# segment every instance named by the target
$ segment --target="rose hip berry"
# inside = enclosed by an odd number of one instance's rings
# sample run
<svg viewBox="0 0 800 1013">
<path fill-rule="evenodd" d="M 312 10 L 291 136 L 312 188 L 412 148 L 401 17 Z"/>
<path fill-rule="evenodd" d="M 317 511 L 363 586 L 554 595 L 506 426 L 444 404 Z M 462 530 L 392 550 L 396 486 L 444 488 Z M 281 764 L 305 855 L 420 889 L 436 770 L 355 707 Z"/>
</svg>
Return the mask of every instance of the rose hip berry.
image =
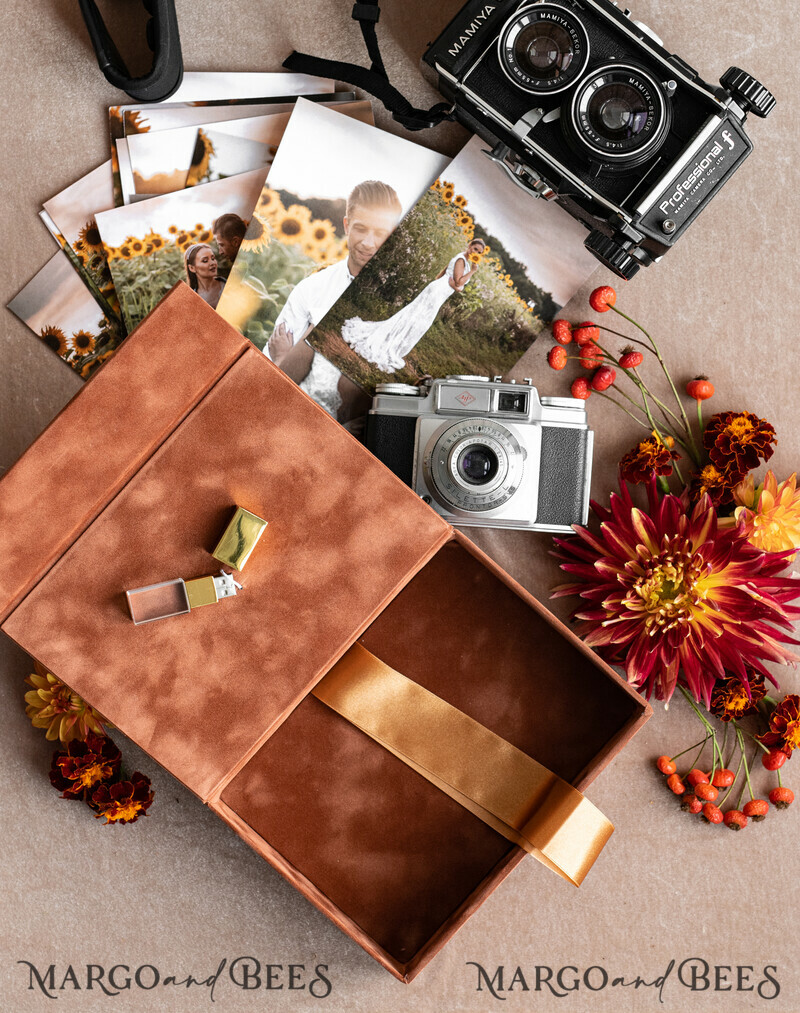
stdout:
<svg viewBox="0 0 800 1013">
<path fill-rule="evenodd" d="M 722 811 L 710 802 L 707 802 L 703 807 L 702 813 L 703 817 L 708 823 L 715 824 L 722 823 L 724 818 Z"/>
<path fill-rule="evenodd" d="M 602 392 L 606 390 L 613 385 L 616 379 L 616 371 L 609 366 L 605 365 L 599 367 L 592 377 L 590 383 L 592 389 Z"/>
<path fill-rule="evenodd" d="M 551 368 L 555 370 L 560 370 L 564 369 L 567 363 L 567 353 L 565 348 L 560 345 L 555 345 L 550 350 L 548 354 L 548 363 Z"/>
<path fill-rule="evenodd" d="M 766 753 L 762 753 L 761 757 L 761 761 L 764 768 L 770 771 L 775 771 L 782 767 L 786 761 L 787 757 L 783 751 L 778 749 L 774 749 Z"/>
<path fill-rule="evenodd" d="M 599 327 L 592 322 L 588 321 L 580 324 L 573 330 L 572 335 L 577 344 L 581 346 L 599 339 L 600 335 Z"/>
<path fill-rule="evenodd" d="M 715 802 L 719 794 L 718 789 L 706 782 L 707 783 L 698 783 L 695 787 L 695 792 L 696 796 L 706 802 Z"/>
<path fill-rule="evenodd" d="M 712 785 L 718 788 L 727 788 L 734 784 L 736 774 L 731 770 L 723 767 L 722 769 L 715 771 L 714 775 L 711 781 Z"/>
<path fill-rule="evenodd" d="M 676 765 L 669 756 L 663 755 L 656 760 L 656 766 L 661 773 L 668 776 L 676 772 Z"/>
<path fill-rule="evenodd" d="M 667 785 L 674 794 L 681 795 L 686 792 L 686 787 L 679 775 L 676 773 L 671 775 L 667 779 Z"/>
<path fill-rule="evenodd" d="M 723 819 L 724 823 L 729 829 L 737 831 L 745 828 L 748 821 L 747 817 L 742 811 L 736 810 L 730 810 L 724 814 Z"/>
<path fill-rule="evenodd" d="M 706 376 L 701 375 L 688 382 L 686 386 L 686 392 L 692 398 L 698 401 L 703 401 L 708 399 L 714 395 L 715 389 L 713 385 Z"/>
<path fill-rule="evenodd" d="M 589 298 L 589 302 L 592 308 L 597 312 L 606 312 L 615 305 L 617 296 L 615 290 L 609 285 L 597 287 L 591 294 Z"/>
<path fill-rule="evenodd" d="M 587 400 L 591 394 L 591 390 L 588 379 L 585 377 L 578 377 L 571 383 L 571 396 L 576 399 Z"/>
<path fill-rule="evenodd" d="M 703 803 L 693 794 L 685 794 L 682 799 L 680 806 L 681 810 L 689 812 L 693 814 L 697 814 L 701 812 L 703 808 Z"/>
<path fill-rule="evenodd" d="M 600 366 L 603 361 L 603 353 L 599 347 L 593 343 L 589 342 L 581 348 L 580 365 L 586 369 L 593 369 Z"/>
<path fill-rule="evenodd" d="M 786 809 L 794 800 L 794 794 L 792 790 L 787 787 L 781 786 L 771 790 L 769 794 L 769 801 L 778 809 Z"/>
<path fill-rule="evenodd" d="M 697 768 L 692 768 L 686 776 L 687 783 L 694 787 L 702 783 L 707 784 L 709 783 L 709 778 L 707 774 Z"/>
<path fill-rule="evenodd" d="M 643 361 L 644 357 L 642 353 L 628 346 L 622 352 L 619 361 L 620 366 L 624 369 L 633 369 L 639 366 Z"/>
<path fill-rule="evenodd" d="M 562 345 L 567 345 L 573 340 L 572 329 L 572 325 L 566 320 L 562 319 L 558 319 L 553 322 L 552 329 L 552 333 L 555 340 Z"/>
<path fill-rule="evenodd" d="M 753 799 L 746 803 L 743 809 L 744 815 L 756 822 L 763 821 L 768 813 L 769 809 L 767 801 L 762 799 Z"/>
</svg>

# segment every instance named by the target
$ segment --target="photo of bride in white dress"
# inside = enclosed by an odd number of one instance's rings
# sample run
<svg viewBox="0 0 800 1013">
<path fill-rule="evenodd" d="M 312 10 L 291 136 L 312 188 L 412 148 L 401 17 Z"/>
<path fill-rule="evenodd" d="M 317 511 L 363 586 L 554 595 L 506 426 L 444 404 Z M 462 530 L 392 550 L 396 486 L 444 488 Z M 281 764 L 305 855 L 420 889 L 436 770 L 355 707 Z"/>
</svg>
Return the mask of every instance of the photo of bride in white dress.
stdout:
<svg viewBox="0 0 800 1013">
<path fill-rule="evenodd" d="M 478 264 L 471 261 L 470 254 L 482 254 L 486 245 L 482 239 L 473 239 L 464 251 L 452 258 L 445 269 L 409 303 L 388 319 L 381 321 L 366 321 L 354 316 L 344 322 L 341 334 L 345 342 L 362 357 L 386 373 L 403 368 L 406 357 L 432 326 L 441 308 L 454 292 L 462 292 L 478 269 Z"/>
</svg>

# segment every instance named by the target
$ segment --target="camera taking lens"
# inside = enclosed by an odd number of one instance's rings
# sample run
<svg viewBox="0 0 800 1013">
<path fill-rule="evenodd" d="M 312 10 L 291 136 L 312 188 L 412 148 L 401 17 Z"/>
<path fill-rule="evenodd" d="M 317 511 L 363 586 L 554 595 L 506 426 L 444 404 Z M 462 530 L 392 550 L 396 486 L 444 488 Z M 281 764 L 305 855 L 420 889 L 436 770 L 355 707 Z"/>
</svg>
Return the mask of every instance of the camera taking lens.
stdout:
<svg viewBox="0 0 800 1013">
<path fill-rule="evenodd" d="M 497 473 L 499 466 L 497 455 L 489 448 L 484 445 L 474 444 L 467 447 L 461 454 L 458 461 L 458 471 L 465 480 L 471 484 L 480 485 L 492 480 Z"/>
<path fill-rule="evenodd" d="M 499 43 L 499 49 L 503 68 L 514 83 L 532 92 L 551 92 L 563 90 L 580 75 L 588 58 L 588 39 L 581 23 L 564 9 L 553 5 L 538 4 L 534 7 L 525 8 L 509 21 Z"/>
</svg>

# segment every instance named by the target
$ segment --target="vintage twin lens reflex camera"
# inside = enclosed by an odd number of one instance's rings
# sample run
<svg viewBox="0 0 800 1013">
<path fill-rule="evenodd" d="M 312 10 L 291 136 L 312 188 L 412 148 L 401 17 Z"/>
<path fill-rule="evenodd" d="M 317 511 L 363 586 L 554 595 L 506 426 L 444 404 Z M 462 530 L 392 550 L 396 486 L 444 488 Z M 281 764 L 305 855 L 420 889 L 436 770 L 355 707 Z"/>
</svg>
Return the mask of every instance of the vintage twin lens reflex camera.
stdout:
<svg viewBox="0 0 800 1013">
<path fill-rule="evenodd" d="M 562 397 L 541 397 L 528 379 L 522 384 L 475 376 L 451 376 L 427 381 L 418 387 L 399 383 L 379 384 L 367 422 L 366 442 L 369 449 L 448 521 L 456 525 L 529 529 L 558 532 L 568 532 L 573 524 L 587 523 L 593 441 L 583 401 Z"/>
<path fill-rule="evenodd" d="M 721 77 L 721 88 L 706 84 L 686 61 L 668 52 L 653 31 L 608 0 L 560 0 L 556 2 L 496 2 L 470 0 L 423 56 L 423 68 L 452 105 L 458 119 L 492 146 L 487 154 L 520 186 L 539 198 L 555 200 L 590 230 L 585 245 L 603 264 L 625 279 L 657 260 L 669 250 L 753 148 L 743 128 L 747 112 L 766 117 L 776 103 L 772 95 L 752 77 L 733 66 Z"/>
</svg>

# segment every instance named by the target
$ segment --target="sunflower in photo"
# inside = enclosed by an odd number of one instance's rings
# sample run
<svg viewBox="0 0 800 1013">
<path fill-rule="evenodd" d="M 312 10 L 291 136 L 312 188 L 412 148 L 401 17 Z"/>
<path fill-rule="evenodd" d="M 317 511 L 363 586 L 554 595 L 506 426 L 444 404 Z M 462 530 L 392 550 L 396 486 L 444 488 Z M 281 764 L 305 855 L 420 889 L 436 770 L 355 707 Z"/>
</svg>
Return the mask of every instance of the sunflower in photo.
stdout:
<svg viewBox="0 0 800 1013">
<path fill-rule="evenodd" d="M 257 205 L 257 209 L 261 214 L 266 216 L 271 219 L 277 216 L 285 214 L 285 209 L 277 191 L 265 187 L 262 191 Z"/>
<path fill-rule="evenodd" d="M 184 231 L 180 231 L 175 237 L 174 243 L 180 247 L 184 247 L 187 243 L 191 243 L 191 238 L 189 234 Z"/>
<path fill-rule="evenodd" d="M 133 256 L 139 256 L 145 254 L 145 243 L 141 239 L 135 238 L 129 243 L 129 245 Z"/>
<path fill-rule="evenodd" d="M 162 249 L 165 245 L 165 240 L 160 234 L 151 229 L 145 236 L 144 239 L 145 243 L 150 247 L 151 251 Z"/>
<path fill-rule="evenodd" d="M 216 153 L 213 143 L 203 129 L 198 129 L 197 137 L 188 176 L 190 181 L 195 184 L 207 178 L 209 174 L 211 157 Z"/>
<path fill-rule="evenodd" d="M 440 192 L 443 199 L 449 203 L 453 200 L 455 193 L 454 185 L 448 182 L 444 182 Z"/>
<path fill-rule="evenodd" d="M 167 230 L 170 235 L 177 235 L 180 230 L 175 224 L 169 226 Z"/>
<path fill-rule="evenodd" d="M 265 216 L 256 209 L 248 225 L 245 236 L 241 243 L 241 249 L 255 253 L 262 251 L 270 244 L 270 226 Z"/>
<path fill-rule="evenodd" d="M 40 330 L 39 336 L 45 344 L 59 355 L 63 357 L 67 355 L 70 350 L 69 342 L 65 333 L 59 327 L 53 326 L 46 326 Z"/>
<path fill-rule="evenodd" d="M 128 260 L 132 258 L 132 253 L 130 245 L 127 242 L 118 248 L 117 252 L 120 259 Z"/>
<path fill-rule="evenodd" d="M 307 209 L 297 205 L 291 205 L 282 216 L 278 217 L 274 224 L 274 231 L 277 238 L 284 243 L 293 244 L 301 244 L 306 240 L 310 221 L 310 213 Z"/>
<path fill-rule="evenodd" d="M 309 236 L 310 241 L 321 246 L 325 246 L 335 239 L 335 229 L 332 223 L 328 220 L 315 219 L 310 223 Z"/>
<path fill-rule="evenodd" d="M 150 126 L 147 122 L 143 114 L 139 109 L 134 111 L 126 111 L 124 115 L 125 133 L 129 134 L 134 133 L 145 133 L 150 131 Z"/>
<path fill-rule="evenodd" d="M 94 219 L 90 219 L 79 232 L 79 241 L 82 249 L 88 253 L 102 254 L 103 248 L 103 243 L 98 228 Z"/>
<path fill-rule="evenodd" d="M 465 208 L 468 202 L 466 198 L 462 195 L 458 195 L 453 198 L 453 203 L 460 208 Z"/>
<path fill-rule="evenodd" d="M 205 228 L 196 233 L 196 240 L 198 243 L 202 243 L 206 244 L 210 243 L 213 238 L 213 232 Z"/>
<path fill-rule="evenodd" d="M 73 348 L 78 355 L 84 356 L 94 351 L 96 338 L 91 332 L 82 329 L 73 333 L 71 343 Z"/>
</svg>

